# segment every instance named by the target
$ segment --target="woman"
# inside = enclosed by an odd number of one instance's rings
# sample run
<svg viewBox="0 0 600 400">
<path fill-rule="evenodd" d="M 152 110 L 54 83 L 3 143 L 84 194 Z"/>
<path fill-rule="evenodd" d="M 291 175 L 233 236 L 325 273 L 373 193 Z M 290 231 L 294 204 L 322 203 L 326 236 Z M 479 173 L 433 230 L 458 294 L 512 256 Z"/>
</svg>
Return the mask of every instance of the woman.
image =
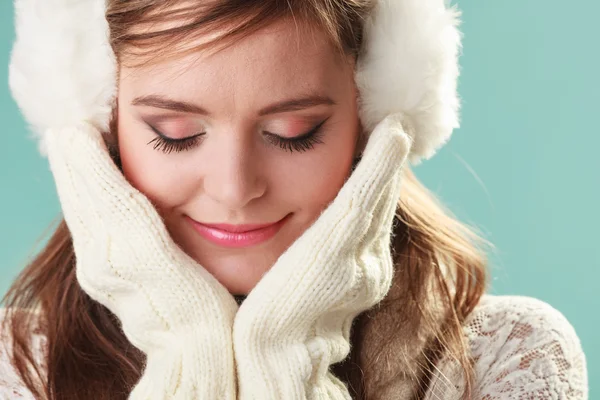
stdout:
<svg viewBox="0 0 600 400">
<path fill-rule="evenodd" d="M 17 0 L 17 39 L 11 60 L 10 87 L 26 118 L 37 132 L 55 178 L 64 218 L 44 250 L 22 273 L 7 295 L 1 389 L 6 398 L 21 396 L 57 399 L 175 398 L 180 399 L 427 399 L 588 398 L 585 358 L 574 330 L 559 312 L 534 298 L 484 296 L 487 272 L 480 238 L 451 217 L 418 182 L 405 164 L 433 156 L 458 124 L 457 80 L 459 40 L 456 9 L 447 9 L 441 0 L 128 1 Z"/>
</svg>

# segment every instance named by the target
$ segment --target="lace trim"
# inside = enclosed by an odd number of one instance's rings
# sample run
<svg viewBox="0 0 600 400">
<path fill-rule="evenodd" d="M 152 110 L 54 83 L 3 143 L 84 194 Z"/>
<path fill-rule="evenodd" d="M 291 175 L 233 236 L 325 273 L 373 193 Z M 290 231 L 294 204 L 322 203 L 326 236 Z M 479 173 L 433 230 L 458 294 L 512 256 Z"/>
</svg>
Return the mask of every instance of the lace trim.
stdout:
<svg viewBox="0 0 600 400">
<path fill-rule="evenodd" d="M 486 295 L 471 315 L 464 328 L 475 362 L 476 381 L 475 398 L 485 400 L 528 399 L 588 399 L 588 386 L 586 360 L 580 341 L 571 325 L 561 313 L 546 303 L 533 298 L 517 296 L 500 296 Z M 434 374 L 426 400 L 455 399 L 462 390 L 464 383 L 455 362 L 445 359 L 438 364 L 438 371 Z M 0 333 L 0 399 L 35 399 L 18 378 L 9 361 L 8 348 L 9 340 Z M 34 341 L 38 360 L 42 359 L 45 338 L 36 331 Z M 6 312 L 0 308 L 0 321 Z"/>
</svg>

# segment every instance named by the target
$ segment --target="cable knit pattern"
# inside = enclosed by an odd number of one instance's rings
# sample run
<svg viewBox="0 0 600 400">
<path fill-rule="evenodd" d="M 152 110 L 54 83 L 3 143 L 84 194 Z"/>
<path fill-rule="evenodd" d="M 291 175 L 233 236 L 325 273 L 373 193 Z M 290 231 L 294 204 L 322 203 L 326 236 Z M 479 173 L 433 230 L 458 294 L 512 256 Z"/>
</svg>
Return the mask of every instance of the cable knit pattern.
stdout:
<svg viewBox="0 0 600 400">
<path fill-rule="evenodd" d="M 233 337 L 239 387 L 238 398 L 242 400 L 345 400 L 351 398 L 347 388 L 329 372 L 330 365 L 345 359 L 350 349 L 349 338 L 352 321 L 359 313 L 370 308 L 384 298 L 390 288 L 394 270 L 390 244 L 393 219 L 400 196 L 401 172 L 410 149 L 411 140 L 402 128 L 400 115 L 392 114 L 376 126 L 370 137 L 360 162 L 333 201 L 310 227 L 284 252 L 251 292 L 240 307 L 234 322 Z"/>
<path fill-rule="evenodd" d="M 560 312 L 542 301 L 530 297 L 485 295 L 463 328 L 475 361 L 477 399 L 490 400 L 521 399 L 588 399 L 588 390 L 586 360 L 579 340 L 572 326 Z M 29 400 L 34 399 L 17 377 L 9 361 L 7 350 L 0 345 L 0 400 L 24 399 Z M 456 399 L 456 389 L 462 387 L 462 382 L 452 380 L 448 361 L 442 361 L 438 366 L 441 370 L 433 379 L 426 400 Z M 34 338 L 36 358 L 42 360 L 45 338 L 36 332 Z M 9 341 L 4 337 L 2 345 Z M 0 308 L 0 319 L 4 312 Z"/>
<path fill-rule="evenodd" d="M 129 399 L 236 399 L 235 371 L 231 329 L 238 307 L 230 293 L 207 271 L 180 248 L 171 238 L 161 217 L 147 197 L 132 187 L 110 158 L 101 132 L 89 124 L 83 123 L 76 127 L 50 131 L 47 135 L 48 154 L 65 220 L 72 235 L 76 258 L 76 271 L 78 283 L 89 296 L 105 306 L 119 318 L 124 334 L 131 343 L 146 354 L 147 360 L 143 375 L 131 393 Z"/>
</svg>

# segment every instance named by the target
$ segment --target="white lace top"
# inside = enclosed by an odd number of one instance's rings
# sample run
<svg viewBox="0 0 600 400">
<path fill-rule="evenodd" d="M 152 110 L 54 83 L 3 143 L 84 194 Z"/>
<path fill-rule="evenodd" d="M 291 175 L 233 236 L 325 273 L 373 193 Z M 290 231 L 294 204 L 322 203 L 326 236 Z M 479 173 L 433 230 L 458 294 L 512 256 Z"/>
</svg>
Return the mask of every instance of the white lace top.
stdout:
<svg viewBox="0 0 600 400">
<path fill-rule="evenodd" d="M 532 399 L 588 399 L 588 389 L 586 360 L 579 340 L 572 326 L 561 313 L 546 303 L 530 297 L 485 295 L 466 323 L 464 333 L 468 339 L 475 364 L 476 382 L 475 393 L 478 400 Z M 431 382 L 426 400 L 455 399 L 463 383 L 453 378 L 452 363 L 442 359 Z M 34 399 L 17 377 L 8 359 L 4 346 L 0 346 L 0 399 Z M 36 339 L 38 357 L 42 357 L 44 338 L 38 335 Z"/>
</svg>

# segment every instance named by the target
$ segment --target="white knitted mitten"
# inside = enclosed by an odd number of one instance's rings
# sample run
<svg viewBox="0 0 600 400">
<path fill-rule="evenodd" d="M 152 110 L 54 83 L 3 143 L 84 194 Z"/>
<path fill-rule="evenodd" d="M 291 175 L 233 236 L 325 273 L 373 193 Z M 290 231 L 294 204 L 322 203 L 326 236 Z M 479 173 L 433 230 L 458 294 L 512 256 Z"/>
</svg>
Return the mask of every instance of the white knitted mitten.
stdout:
<svg viewBox="0 0 600 400">
<path fill-rule="evenodd" d="M 110 158 L 101 133 L 91 125 L 84 123 L 77 127 L 48 131 L 47 138 L 49 159 L 66 222 L 72 234 L 77 262 L 76 269 L 79 284 L 95 300 L 106 306 L 120 319 L 124 333 L 130 341 L 147 355 L 147 364 L 142 377 L 131 393 L 131 399 L 236 399 L 236 379 L 233 353 L 232 330 L 233 320 L 238 307 L 233 297 L 214 277 L 181 250 L 171 239 L 162 220 L 148 198 L 131 186 Z"/>
<path fill-rule="evenodd" d="M 362 159 L 335 199 L 308 230 L 284 253 L 250 293 L 238 311 L 234 323 L 234 347 L 238 370 L 239 398 L 243 400 L 258 400 L 351 399 L 346 386 L 329 371 L 330 365 L 343 360 L 350 351 L 349 337 L 352 321 L 360 313 L 382 300 L 390 288 L 393 275 L 393 265 L 390 249 L 391 229 L 400 193 L 400 174 L 412 143 L 402 127 L 400 115 L 392 115 L 383 120 L 374 130 L 368 142 Z"/>
</svg>

